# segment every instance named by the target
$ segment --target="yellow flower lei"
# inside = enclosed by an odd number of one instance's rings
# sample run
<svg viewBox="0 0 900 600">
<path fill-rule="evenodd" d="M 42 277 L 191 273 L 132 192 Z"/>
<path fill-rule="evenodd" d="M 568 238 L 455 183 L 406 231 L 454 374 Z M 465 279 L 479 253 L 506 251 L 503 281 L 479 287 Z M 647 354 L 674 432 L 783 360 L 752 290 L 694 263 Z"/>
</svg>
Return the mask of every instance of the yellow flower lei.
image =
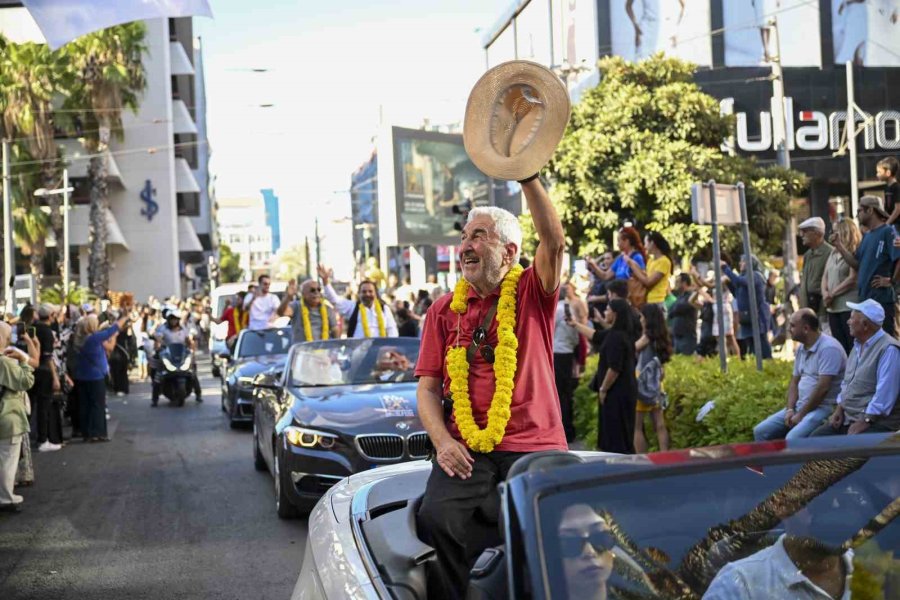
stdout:
<svg viewBox="0 0 900 600">
<path fill-rule="evenodd" d="M 374 301 L 374 307 L 377 319 L 379 333 L 380 337 L 387 337 L 382 307 L 377 297 Z M 362 303 L 358 304 L 359 314 L 362 324 L 364 337 L 368 338 L 371 337 L 369 327 L 366 307 Z"/>
<path fill-rule="evenodd" d="M 488 414 L 487 426 L 483 430 L 479 428 L 473 417 L 468 384 L 469 364 L 466 358 L 467 348 L 459 346 L 459 324 L 457 328 L 457 345 L 448 349 L 446 357 L 456 423 L 464 440 L 473 451 L 485 453 L 490 452 L 502 441 L 511 413 L 510 409 L 517 365 L 516 308 L 517 285 L 524 268 L 515 264 L 503 279 L 497 312 L 498 326 L 498 344 L 495 350 L 495 361 L 493 365 L 495 377 L 495 390 Z M 468 282 L 461 278 L 455 288 L 450 308 L 461 316 L 467 309 Z"/>
<path fill-rule="evenodd" d="M 309 316 L 309 311 L 304 301 L 301 301 L 301 310 L 305 339 L 308 342 L 313 341 L 312 327 Z M 319 311 L 322 321 L 322 327 L 321 340 L 329 340 L 329 323 L 327 309 L 325 303 L 321 301 Z"/>
</svg>

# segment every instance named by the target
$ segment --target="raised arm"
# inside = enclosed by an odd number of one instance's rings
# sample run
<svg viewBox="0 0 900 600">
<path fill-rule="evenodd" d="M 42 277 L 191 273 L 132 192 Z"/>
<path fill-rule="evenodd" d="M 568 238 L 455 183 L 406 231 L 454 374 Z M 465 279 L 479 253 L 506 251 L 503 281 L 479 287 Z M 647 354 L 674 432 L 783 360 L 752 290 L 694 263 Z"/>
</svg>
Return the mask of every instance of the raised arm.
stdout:
<svg viewBox="0 0 900 600">
<path fill-rule="evenodd" d="M 554 292 L 558 288 L 560 281 L 560 275 L 565 247 L 565 237 L 562 224 L 539 178 L 536 177 L 521 184 L 535 228 L 539 241 L 535 255 L 534 266 L 543 288 L 546 293 Z"/>
<path fill-rule="evenodd" d="M 319 265 L 317 270 L 323 285 L 324 296 L 343 316 L 348 317 L 352 314 L 356 304 L 352 301 L 341 297 L 335 291 L 330 282 L 333 275 L 333 270 L 322 265 Z"/>
</svg>

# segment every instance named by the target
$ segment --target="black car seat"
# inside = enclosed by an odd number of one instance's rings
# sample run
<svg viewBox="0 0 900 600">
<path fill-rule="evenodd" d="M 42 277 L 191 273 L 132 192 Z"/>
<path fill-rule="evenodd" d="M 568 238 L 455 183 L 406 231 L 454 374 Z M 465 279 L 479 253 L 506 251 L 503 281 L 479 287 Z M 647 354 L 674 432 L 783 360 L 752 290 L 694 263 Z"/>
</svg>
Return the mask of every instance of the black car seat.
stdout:
<svg viewBox="0 0 900 600">
<path fill-rule="evenodd" d="M 475 562 L 470 574 L 470 581 L 465 600 L 496 600 L 508 598 L 507 564 L 505 554 L 505 544 L 485 549 Z M 516 461 L 510 469 L 505 479 L 509 480 L 523 473 L 540 471 L 583 462 L 577 455 L 562 451 L 547 451 L 528 454 Z M 499 495 L 491 495 L 497 505 L 491 514 L 500 516 Z"/>
</svg>

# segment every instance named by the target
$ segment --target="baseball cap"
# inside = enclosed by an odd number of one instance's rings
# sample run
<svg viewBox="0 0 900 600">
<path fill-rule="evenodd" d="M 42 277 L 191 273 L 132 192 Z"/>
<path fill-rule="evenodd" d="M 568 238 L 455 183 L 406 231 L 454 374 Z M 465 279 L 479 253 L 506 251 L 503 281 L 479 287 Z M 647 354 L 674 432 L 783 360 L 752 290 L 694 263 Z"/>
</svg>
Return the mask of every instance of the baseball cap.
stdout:
<svg viewBox="0 0 900 600">
<path fill-rule="evenodd" d="M 882 198 L 875 196 L 865 195 L 859 199 L 858 207 L 871 207 L 883 217 L 888 219 L 890 215 L 885 210 Z"/>
<path fill-rule="evenodd" d="M 862 302 L 858 303 L 847 302 L 847 306 L 851 309 L 861 312 L 866 318 L 875 324 L 880 326 L 884 322 L 885 316 L 884 307 L 873 299 L 868 299 Z"/>
<path fill-rule="evenodd" d="M 819 217 L 812 217 L 803 221 L 798 227 L 799 230 L 808 229 L 815 229 L 825 233 L 825 223 L 823 219 Z"/>
<path fill-rule="evenodd" d="M 85 303 L 81 305 L 81 310 L 86 314 L 90 314 L 94 312 L 94 306 L 90 303 Z"/>
</svg>

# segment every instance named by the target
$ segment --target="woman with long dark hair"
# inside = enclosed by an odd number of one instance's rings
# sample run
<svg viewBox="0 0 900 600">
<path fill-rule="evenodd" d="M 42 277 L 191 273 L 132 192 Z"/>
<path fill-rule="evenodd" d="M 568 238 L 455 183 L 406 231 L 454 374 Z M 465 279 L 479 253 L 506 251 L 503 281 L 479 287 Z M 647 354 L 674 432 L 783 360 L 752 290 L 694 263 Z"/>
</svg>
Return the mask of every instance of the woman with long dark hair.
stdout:
<svg viewBox="0 0 900 600">
<path fill-rule="evenodd" d="M 659 306 L 648 303 L 640 309 L 640 320 L 643 330 L 643 334 L 635 345 L 637 353 L 637 370 L 639 379 L 650 379 L 648 389 L 660 390 L 656 398 L 640 397 L 642 387 L 638 388 L 639 396 L 636 403 L 636 420 L 634 434 L 634 444 L 636 452 L 643 453 L 647 450 L 647 442 L 644 431 L 644 423 L 648 415 L 651 417 L 661 451 L 669 450 L 669 436 L 665 422 L 663 411 L 664 396 L 662 394 L 662 381 L 664 377 L 664 365 L 671 360 L 673 349 L 664 314 Z"/>
<path fill-rule="evenodd" d="M 665 300 L 670 290 L 670 278 L 673 273 L 674 260 L 670 244 L 660 232 L 651 231 L 646 234 L 645 241 L 646 251 L 649 257 L 645 269 L 640 266 L 637 261 L 628 256 L 624 259 L 631 271 L 631 275 L 646 289 L 646 302 L 660 307 L 665 315 Z"/>
<path fill-rule="evenodd" d="M 609 302 L 605 315 L 605 319 L 609 327 L 599 351 L 598 376 L 600 383 L 598 394 L 599 408 L 598 445 L 602 451 L 630 454 L 635 452 L 633 440 L 634 436 L 637 385 L 635 376 L 634 321 L 631 315 L 632 308 L 626 300 L 614 299 Z"/>
<path fill-rule="evenodd" d="M 626 258 L 631 259 L 641 269 L 646 268 L 646 251 L 641 241 L 640 235 L 634 227 L 624 227 L 618 231 L 617 242 L 620 253 L 608 270 L 603 270 L 595 273 L 603 280 L 621 279 L 628 280 L 632 275 L 632 270 Z"/>
</svg>

